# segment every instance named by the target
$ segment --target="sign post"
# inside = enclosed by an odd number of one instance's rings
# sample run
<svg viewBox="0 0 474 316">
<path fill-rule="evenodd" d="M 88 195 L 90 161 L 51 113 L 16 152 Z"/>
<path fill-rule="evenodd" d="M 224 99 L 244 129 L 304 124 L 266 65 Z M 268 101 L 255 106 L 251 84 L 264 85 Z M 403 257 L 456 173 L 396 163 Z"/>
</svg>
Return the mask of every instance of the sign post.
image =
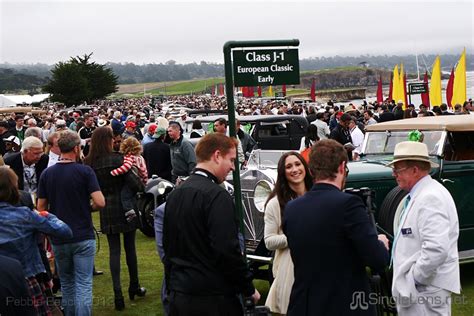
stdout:
<svg viewBox="0 0 474 316">
<path fill-rule="evenodd" d="M 234 75 L 236 79 L 236 86 L 248 86 L 265 85 L 286 84 L 299 84 L 299 69 L 298 50 L 287 48 L 299 46 L 299 39 L 291 40 L 275 40 L 253 41 L 228 41 L 223 45 L 225 73 L 225 87 L 228 111 L 228 121 L 230 136 L 236 137 L 235 111 L 234 98 Z M 243 212 L 240 181 L 240 165 L 236 158 L 233 174 L 233 183 L 236 209 L 240 217 L 241 233 L 244 234 Z M 269 47 L 280 47 L 280 49 L 268 50 L 256 50 L 257 46 L 258 48 Z M 234 66 L 232 63 L 232 53 L 234 53 Z M 244 51 L 243 48 L 252 48 L 252 50 Z M 282 50 L 281 47 L 288 47 Z M 232 49 L 242 49 L 234 51 Z"/>
<path fill-rule="evenodd" d="M 428 84 L 425 82 L 416 82 L 412 83 L 409 83 L 408 86 L 409 102 L 411 105 L 411 95 L 414 94 L 420 94 L 427 93 L 428 91 Z"/>
</svg>

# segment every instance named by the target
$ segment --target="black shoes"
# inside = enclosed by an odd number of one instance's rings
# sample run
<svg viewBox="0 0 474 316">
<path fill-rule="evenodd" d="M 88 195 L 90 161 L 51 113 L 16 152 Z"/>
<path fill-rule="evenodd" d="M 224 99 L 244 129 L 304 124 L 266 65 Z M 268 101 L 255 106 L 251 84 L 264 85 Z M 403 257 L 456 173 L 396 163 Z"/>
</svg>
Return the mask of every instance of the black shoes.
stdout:
<svg viewBox="0 0 474 316">
<path fill-rule="evenodd" d="M 115 310 L 120 311 L 124 310 L 125 308 L 124 298 L 121 290 L 114 290 L 114 302 Z"/>
<path fill-rule="evenodd" d="M 134 289 L 130 288 L 129 287 L 128 293 L 129 291 L 129 296 L 130 300 L 134 300 L 135 296 L 144 297 L 146 293 L 146 288 L 142 287 L 139 287 Z"/>
<path fill-rule="evenodd" d="M 103 275 L 104 272 L 99 270 L 95 270 L 95 267 L 93 271 L 93 276 L 102 275 Z"/>
</svg>

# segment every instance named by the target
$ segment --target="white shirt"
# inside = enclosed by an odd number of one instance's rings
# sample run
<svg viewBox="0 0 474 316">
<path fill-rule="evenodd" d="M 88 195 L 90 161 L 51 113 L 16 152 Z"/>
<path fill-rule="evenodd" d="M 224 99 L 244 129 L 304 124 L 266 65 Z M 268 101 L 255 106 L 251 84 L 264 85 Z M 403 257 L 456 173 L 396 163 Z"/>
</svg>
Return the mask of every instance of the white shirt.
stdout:
<svg viewBox="0 0 474 316">
<path fill-rule="evenodd" d="M 351 133 L 352 142 L 355 148 L 353 151 L 354 152 L 359 154 L 361 152 L 362 146 L 364 139 L 364 135 L 362 131 L 356 126 L 351 130 L 350 134 Z"/>
<path fill-rule="evenodd" d="M 36 193 L 37 189 L 37 182 L 35 165 L 36 164 L 26 165 L 23 159 L 23 155 L 21 154 L 20 154 L 22 159 L 23 169 L 24 190 L 25 191 L 31 194 Z"/>
<path fill-rule="evenodd" d="M 49 167 L 55 165 L 59 160 L 60 155 L 55 154 L 54 152 L 50 151 L 48 157 L 49 155 L 49 159 L 47 167 Z"/>
<path fill-rule="evenodd" d="M 327 139 L 328 139 L 328 135 L 330 134 L 330 130 L 328 124 L 321 120 L 317 119 L 311 123 L 317 127 L 317 134 L 320 140 Z"/>
</svg>

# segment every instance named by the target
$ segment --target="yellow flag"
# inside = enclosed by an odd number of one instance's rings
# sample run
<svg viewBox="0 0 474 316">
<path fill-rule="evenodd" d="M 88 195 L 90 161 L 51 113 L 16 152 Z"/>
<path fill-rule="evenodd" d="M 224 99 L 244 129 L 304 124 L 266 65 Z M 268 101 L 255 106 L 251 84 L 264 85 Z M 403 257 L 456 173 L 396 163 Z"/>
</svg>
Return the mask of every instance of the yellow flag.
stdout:
<svg viewBox="0 0 474 316">
<path fill-rule="evenodd" d="M 441 57 L 437 56 L 433 65 L 431 77 L 429 90 L 429 94 L 430 102 L 431 106 L 437 106 L 441 105 L 442 101 L 441 82 L 441 71 L 440 58 Z"/>
<path fill-rule="evenodd" d="M 272 86 L 269 86 L 269 88 L 267 94 L 269 97 L 273 97 L 273 91 Z"/>
<path fill-rule="evenodd" d="M 467 100 L 466 89 L 466 50 L 464 49 L 462 54 L 457 64 L 454 76 L 453 94 L 452 98 L 451 103 L 454 107 L 457 104 L 463 105 L 463 103 Z"/>
<path fill-rule="evenodd" d="M 392 91 L 392 98 L 396 103 L 400 98 L 400 90 L 402 87 L 400 84 L 399 73 L 398 68 L 398 64 L 394 67 L 393 74 L 393 78 L 392 82 L 393 86 Z"/>
<path fill-rule="evenodd" d="M 402 109 L 406 109 L 405 99 L 405 87 L 404 76 L 405 76 L 404 72 L 404 68 L 403 63 L 401 63 L 400 70 L 400 75 L 399 79 L 400 83 L 399 82 L 400 90 L 400 96 L 396 101 L 398 104 L 398 101 L 402 101 L 403 105 Z"/>
</svg>

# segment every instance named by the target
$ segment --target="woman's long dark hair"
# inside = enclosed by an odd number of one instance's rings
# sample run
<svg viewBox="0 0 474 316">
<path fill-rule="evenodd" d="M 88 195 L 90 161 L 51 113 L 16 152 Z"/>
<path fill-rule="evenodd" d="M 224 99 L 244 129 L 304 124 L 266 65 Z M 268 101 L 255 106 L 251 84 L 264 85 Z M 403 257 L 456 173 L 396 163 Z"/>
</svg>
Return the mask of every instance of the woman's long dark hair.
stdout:
<svg viewBox="0 0 474 316">
<path fill-rule="evenodd" d="M 310 124 L 307 129 L 305 137 L 305 147 L 307 148 L 311 147 L 313 142 L 319 141 L 317 126 L 313 124 Z"/>
<path fill-rule="evenodd" d="M 98 159 L 107 155 L 113 152 L 113 147 L 112 143 L 113 135 L 112 129 L 109 127 L 98 127 L 93 131 L 91 139 L 89 152 L 88 156 L 84 160 L 85 164 L 92 166 L 93 162 L 98 160 Z"/>
<path fill-rule="evenodd" d="M 265 208 L 268 203 L 273 197 L 277 196 L 278 201 L 280 206 L 281 215 L 283 219 L 284 208 L 289 201 L 297 197 L 297 193 L 293 191 L 290 187 L 288 182 L 286 178 L 285 168 L 285 164 L 286 158 L 292 155 L 297 157 L 303 165 L 306 173 L 304 179 L 306 191 L 308 191 L 311 189 L 313 181 L 311 176 L 307 162 L 304 159 L 299 153 L 292 151 L 282 154 L 278 163 L 277 170 L 278 174 L 277 179 L 275 186 L 273 190 L 269 196 L 265 204 Z"/>
</svg>

